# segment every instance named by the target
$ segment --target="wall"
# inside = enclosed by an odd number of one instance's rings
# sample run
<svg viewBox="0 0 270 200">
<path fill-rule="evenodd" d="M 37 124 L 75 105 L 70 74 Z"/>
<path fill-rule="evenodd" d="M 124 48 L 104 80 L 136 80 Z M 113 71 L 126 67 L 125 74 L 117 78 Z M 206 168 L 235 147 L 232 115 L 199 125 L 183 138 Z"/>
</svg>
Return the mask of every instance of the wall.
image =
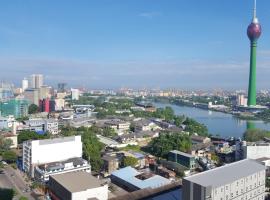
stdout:
<svg viewBox="0 0 270 200">
<path fill-rule="evenodd" d="M 97 188 L 87 189 L 89 190 L 73 193 L 72 194 L 72 200 L 87 200 L 91 198 L 97 198 L 99 200 L 107 200 L 108 198 L 108 185 L 105 185 Z"/>
</svg>

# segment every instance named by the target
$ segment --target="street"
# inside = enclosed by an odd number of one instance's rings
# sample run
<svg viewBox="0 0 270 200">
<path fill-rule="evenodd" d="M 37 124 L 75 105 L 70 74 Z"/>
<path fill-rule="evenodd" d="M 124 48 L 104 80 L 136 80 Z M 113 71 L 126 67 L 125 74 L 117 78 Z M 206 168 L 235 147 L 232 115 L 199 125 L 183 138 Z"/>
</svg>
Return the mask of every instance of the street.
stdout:
<svg viewBox="0 0 270 200">
<path fill-rule="evenodd" d="M 18 170 L 13 169 L 13 168 L 8 165 L 7 164 L 0 175 L 0 187 L 3 188 L 11 188 L 15 189 L 18 194 L 18 196 L 24 196 L 28 198 L 30 200 L 34 200 L 34 199 L 31 195 L 31 191 L 27 184 L 24 180 L 22 176 L 22 173 Z"/>
</svg>

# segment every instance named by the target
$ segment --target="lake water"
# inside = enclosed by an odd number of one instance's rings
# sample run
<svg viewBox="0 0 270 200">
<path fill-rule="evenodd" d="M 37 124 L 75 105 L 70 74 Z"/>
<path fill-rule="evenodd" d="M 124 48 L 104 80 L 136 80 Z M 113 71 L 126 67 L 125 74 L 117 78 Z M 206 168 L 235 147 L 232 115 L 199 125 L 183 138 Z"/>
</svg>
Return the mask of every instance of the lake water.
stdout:
<svg viewBox="0 0 270 200">
<path fill-rule="evenodd" d="M 171 104 L 157 103 L 152 103 L 157 107 L 158 107 L 162 108 L 168 106 L 172 107 L 172 108 L 177 115 L 184 115 L 188 117 L 190 117 L 201 123 L 205 124 L 207 127 L 210 133 L 214 135 L 218 134 L 223 137 L 242 137 L 243 134 L 247 128 L 248 123 L 252 126 L 256 128 L 268 130 L 270 130 L 270 123 L 265 123 L 262 121 L 252 121 L 242 120 L 234 117 L 233 115 L 224 113 L 206 110 L 201 109 L 194 107 L 180 106 Z"/>
</svg>

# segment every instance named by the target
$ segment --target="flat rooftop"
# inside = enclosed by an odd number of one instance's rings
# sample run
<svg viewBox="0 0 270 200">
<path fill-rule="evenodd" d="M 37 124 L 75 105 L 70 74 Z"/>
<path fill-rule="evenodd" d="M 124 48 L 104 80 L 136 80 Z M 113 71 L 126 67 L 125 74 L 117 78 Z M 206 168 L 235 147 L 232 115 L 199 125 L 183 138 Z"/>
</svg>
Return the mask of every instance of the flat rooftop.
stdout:
<svg viewBox="0 0 270 200">
<path fill-rule="evenodd" d="M 73 172 L 61 174 L 50 176 L 50 179 L 52 179 L 59 183 L 60 184 L 65 188 L 72 193 L 77 192 L 83 191 L 88 189 L 100 187 L 104 184 L 104 182 L 94 177 L 89 173 L 82 171 L 78 171 L 80 172 Z"/>
<path fill-rule="evenodd" d="M 152 174 L 148 174 L 140 172 L 129 166 L 124 168 L 123 168 L 116 171 L 112 172 L 112 175 L 121 179 L 141 189 L 148 188 L 155 188 L 163 186 L 171 183 L 171 181 L 170 180 L 165 178 L 158 175 Z"/>
<path fill-rule="evenodd" d="M 192 158 L 195 157 L 190 154 L 185 153 L 177 150 L 172 150 L 174 151 L 170 151 L 170 153 L 178 154 L 186 157 Z"/>
<path fill-rule="evenodd" d="M 204 172 L 185 178 L 184 179 L 205 187 L 210 186 L 216 187 L 230 183 L 237 180 L 253 174 L 258 172 L 259 171 L 265 170 L 265 167 L 261 164 L 256 161 L 248 159 L 247 159 L 236 162 Z"/>
</svg>

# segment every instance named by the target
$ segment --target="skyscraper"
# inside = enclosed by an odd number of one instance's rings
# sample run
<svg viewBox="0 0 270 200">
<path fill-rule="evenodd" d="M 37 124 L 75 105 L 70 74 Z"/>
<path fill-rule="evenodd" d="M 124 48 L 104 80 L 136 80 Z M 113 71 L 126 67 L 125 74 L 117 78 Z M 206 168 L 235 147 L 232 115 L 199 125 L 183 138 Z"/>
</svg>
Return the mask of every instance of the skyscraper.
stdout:
<svg viewBox="0 0 270 200">
<path fill-rule="evenodd" d="M 30 87 L 33 88 L 41 88 L 39 87 L 43 86 L 43 75 L 41 74 L 32 74 L 30 77 Z"/>
<path fill-rule="evenodd" d="M 22 89 L 24 92 L 26 88 L 27 89 L 29 85 L 29 83 L 28 79 L 24 78 L 22 81 Z"/>
<path fill-rule="evenodd" d="M 250 70 L 249 79 L 248 98 L 248 106 L 256 106 L 256 57 L 257 41 L 259 38 L 261 34 L 261 26 L 258 19 L 256 15 L 256 0 L 254 0 L 254 5 L 253 18 L 251 23 L 248 27 L 247 32 L 247 34 L 250 40 L 251 49 L 250 52 Z"/>
</svg>

